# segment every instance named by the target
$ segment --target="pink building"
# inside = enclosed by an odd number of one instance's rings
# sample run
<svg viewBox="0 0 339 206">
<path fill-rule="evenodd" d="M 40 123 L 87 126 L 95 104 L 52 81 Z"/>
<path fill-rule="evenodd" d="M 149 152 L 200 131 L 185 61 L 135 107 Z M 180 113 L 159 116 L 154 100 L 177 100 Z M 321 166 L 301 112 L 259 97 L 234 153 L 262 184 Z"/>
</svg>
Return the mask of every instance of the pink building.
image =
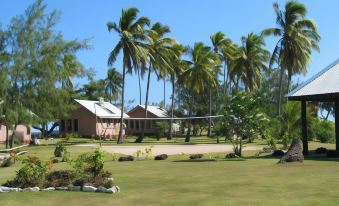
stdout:
<svg viewBox="0 0 339 206">
<path fill-rule="evenodd" d="M 120 120 L 121 110 L 116 107 L 110 103 L 102 100 L 98 101 L 83 100 L 79 100 L 75 99 L 75 103 L 77 104 L 78 108 L 75 110 L 67 117 L 60 118 L 59 124 L 60 124 L 59 131 L 60 129 L 60 134 L 64 136 L 68 133 L 75 133 L 81 136 L 86 136 L 88 137 L 93 136 L 97 136 L 106 138 L 110 138 L 117 137 L 119 133 L 120 125 Z M 125 119 L 126 118 L 130 117 L 126 114 L 124 114 Z M 124 128 L 126 127 L 124 124 Z"/>
<path fill-rule="evenodd" d="M 26 125 L 18 125 L 15 132 L 15 138 L 17 138 L 21 140 L 24 144 L 29 144 L 29 143 L 31 139 L 31 133 L 30 128 L 25 126 Z M 2 144 L 6 142 L 6 126 L 1 124 L 0 125 L 0 144 Z M 9 130 L 9 139 L 13 133 L 13 131 Z"/>
</svg>

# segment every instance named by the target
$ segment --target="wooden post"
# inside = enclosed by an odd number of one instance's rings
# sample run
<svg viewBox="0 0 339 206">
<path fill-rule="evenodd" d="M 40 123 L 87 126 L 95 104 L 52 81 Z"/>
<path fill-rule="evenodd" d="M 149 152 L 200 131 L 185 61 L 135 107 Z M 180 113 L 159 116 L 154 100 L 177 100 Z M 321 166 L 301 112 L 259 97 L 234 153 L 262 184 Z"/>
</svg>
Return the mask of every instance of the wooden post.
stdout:
<svg viewBox="0 0 339 206">
<path fill-rule="evenodd" d="M 308 155 L 308 142 L 307 135 L 308 137 L 307 132 L 307 125 L 306 108 L 306 101 L 304 100 L 302 101 L 301 102 L 301 114 L 302 130 L 302 135 L 303 149 L 303 153 L 304 155 Z"/>
<path fill-rule="evenodd" d="M 339 100 L 335 101 L 335 109 L 334 107 L 335 113 L 335 126 L 336 142 L 336 151 L 339 151 L 339 101 L 337 101 Z"/>
</svg>

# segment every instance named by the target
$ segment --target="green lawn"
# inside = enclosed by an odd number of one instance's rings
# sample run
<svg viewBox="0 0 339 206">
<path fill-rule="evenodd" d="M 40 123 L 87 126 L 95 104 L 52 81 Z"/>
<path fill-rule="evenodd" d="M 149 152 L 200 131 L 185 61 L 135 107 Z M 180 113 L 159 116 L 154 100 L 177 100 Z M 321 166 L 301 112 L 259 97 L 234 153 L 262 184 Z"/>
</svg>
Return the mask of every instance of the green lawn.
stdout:
<svg viewBox="0 0 339 206">
<path fill-rule="evenodd" d="M 130 162 L 113 162 L 109 154 L 107 154 L 105 169 L 112 171 L 117 184 L 122 189 L 121 193 L 113 195 L 109 194 L 74 192 L 62 192 L 12 193 L 0 194 L 0 205 L 26 205 L 31 204 L 40 205 L 160 205 L 263 205 L 336 205 L 339 201 L 339 179 L 338 175 L 339 164 L 336 160 L 320 159 L 308 159 L 303 164 L 297 163 L 277 165 L 277 159 L 265 158 L 247 158 L 243 160 L 232 161 L 223 159 L 223 154 L 212 154 L 218 159 L 211 161 L 208 157 L 200 161 L 187 161 L 188 157 L 183 155 L 171 156 L 167 161 L 157 161 L 149 160 Z M 45 160 L 49 159 L 53 154 L 54 146 L 41 146 L 37 147 L 28 147 L 29 155 L 36 155 Z M 0 168 L 0 184 L 15 176 L 15 171 L 20 167 L 20 163 L 10 168 Z M 92 149 L 69 146 L 72 157 L 84 152 L 92 151 Z M 66 163 L 59 163 L 55 165 L 56 169 L 69 167 Z M 244 156 L 252 156 L 255 152 L 247 151 Z M 311 148 L 318 147 L 319 143 L 311 143 Z M 334 145 L 325 145 L 332 147 Z"/>
</svg>

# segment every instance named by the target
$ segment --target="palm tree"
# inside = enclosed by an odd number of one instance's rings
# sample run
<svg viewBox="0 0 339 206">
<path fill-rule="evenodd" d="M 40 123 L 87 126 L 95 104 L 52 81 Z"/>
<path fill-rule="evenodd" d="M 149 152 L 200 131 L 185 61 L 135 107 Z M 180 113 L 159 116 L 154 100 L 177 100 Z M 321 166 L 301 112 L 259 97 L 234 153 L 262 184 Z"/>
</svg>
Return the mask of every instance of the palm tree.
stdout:
<svg viewBox="0 0 339 206">
<path fill-rule="evenodd" d="M 262 37 L 252 33 L 249 33 L 247 37 L 242 37 L 242 45 L 240 48 L 240 57 L 235 60 L 234 70 L 237 72 L 245 87 L 245 91 L 252 91 L 258 87 L 263 77 L 262 71 L 268 71 L 266 64 L 269 60 L 269 53 L 264 47 L 265 43 Z"/>
<path fill-rule="evenodd" d="M 121 112 L 121 116 L 120 127 L 119 135 L 117 143 L 121 145 L 123 138 L 123 130 L 124 98 L 125 78 L 126 72 L 126 68 L 130 73 L 132 70 L 132 68 L 137 69 L 140 64 L 146 64 L 147 56 L 148 52 L 144 43 L 143 42 L 148 38 L 144 31 L 144 27 L 150 23 L 149 18 L 143 17 L 137 18 L 138 10 L 137 8 L 130 8 L 126 10 L 123 10 L 118 24 L 111 22 L 110 21 L 107 25 L 109 31 L 114 30 L 118 34 L 120 38 L 118 43 L 110 53 L 108 61 L 108 65 L 112 65 L 116 60 L 118 55 L 122 50 L 123 58 L 123 70 L 122 74 L 123 78 L 122 89 Z"/>
<path fill-rule="evenodd" d="M 218 84 L 218 80 L 217 75 L 215 75 L 217 69 L 220 64 L 220 60 L 217 54 L 211 52 L 211 48 L 205 45 L 201 42 L 197 42 L 193 48 L 189 49 L 188 54 L 190 55 L 189 68 L 182 73 L 182 76 L 186 78 L 182 81 L 185 81 L 186 86 L 191 93 L 192 99 L 191 106 L 189 110 L 189 116 L 193 115 L 192 114 L 192 108 L 194 105 L 194 95 L 198 95 L 204 92 L 208 91 L 210 92 L 209 88 L 215 88 Z M 191 125 L 191 121 L 189 118 L 188 124 L 188 128 L 186 137 L 185 142 L 189 142 L 190 140 Z"/>
<path fill-rule="evenodd" d="M 136 140 L 136 142 L 142 142 L 144 135 L 144 131 L 146 126 L 146 122 L 148 105 L 149 90 L 151 71 L 165 73 L 172 70 L 172 67 L 170 63 L 170 59 L 172 55 L 174 55 L 172 47 L 175 42 L 175 40 L 171 38 L 163 37 L 170 32 L 169 27 L 165 26 L 160 23 L 155 23 L 147 33 L 149 37 L 148 52 L 149 55 L 148 60 L 149 60 L 148 65 L 148 70 L 146 94 L 145 103 L 145 118 L 144 123 L 142 126 L 142 131 L 140 136 Z"/>
<path fill-rule="evenodd" d="M 112 99 L 116 101 L 118 98 L 118 96 L 121 92 L 122 82 L 123 82 L 122 78 L 122 74 L 117 71 L 116 68 L 112 68 L 107 71 L 107 76 L 105 80 L 105 89 L 108 94 L 110 102 L 112 103 Z"/>
<path fill-rule="evenodd" d="M 172 55 L 171 61 L 172 69 L 169 73 L 172 86 L 171 105 L 171 118 L 169 132 L 168 140 L 172 139 L 173 134 L 172 130 L 174 114 L 174 109 L 175 105 L 174 104 L 175 90 L 175 86 L 176 82 L 181 75 L 184 70 L 187 69 L 187 62 L 181 59 L 182 56 L 186 49 L 185 47 L 179 44 L 175 44 L 174 46 L 173 44 L 173 50 L 175 54 L 176 55 Z"/>
<path fill-rule="evenodd" d="M 263 31 L 263 35 L 269 35 L 278 36 L 279 38 L 272 55 L 270 63 L 270 67 L 277 63 L 280 73 L 279 96 L 278 95 L 277 112 L 279 116 L 281 112 L 282 86 L 282 80 L 285 73 L 287 70 L 288 80 L 288 89 L 292 75 L 296 74 L 305 73 L 311 58 L 312 50 L 314 49 L 319 51 L 318 43 L 321 38 L 317 32 L 317 27 L 314 21 L 305 18 L 307 11 L 306 7 L 301 3 L 294 1 L 288 1 L 285 6 L 285 10 L 280 10 L 279 3 L 274 3 L 273 5 L 276 15 L 277 28 L 270 28 Z"/>
<path fill-rule="evenodd" d="M 74 55 L 70 54 L 65 54 L 62 60 L 62 66 L 60 74 L 60 79 L 62 87 L 62 88 L 67 89 L 73 89 L 73 84 L 72 79 L 75 75 L 76 76 L 80 77 L 86 75 L 87 71 L 84 68 L 82 64 L 78 61 Z"/>
</svg>

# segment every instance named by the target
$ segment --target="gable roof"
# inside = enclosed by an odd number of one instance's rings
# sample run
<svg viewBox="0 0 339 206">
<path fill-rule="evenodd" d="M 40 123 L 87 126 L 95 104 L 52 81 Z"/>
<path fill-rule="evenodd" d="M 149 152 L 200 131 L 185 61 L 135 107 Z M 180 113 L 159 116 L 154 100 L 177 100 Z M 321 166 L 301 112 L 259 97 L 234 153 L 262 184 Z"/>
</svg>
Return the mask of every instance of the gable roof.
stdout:
<svg viewBox="0 0 339 206">
<path fill-rule="evenodd" d="M 322 95 L 334 94 L 339 93 L 339 59 L 338 59 L 308 80 L 303 83 L 287 95 L 290 99 L 307 96 Z"/>
<path fill-rule="evenodd" d="M 152 114 L 159 118 L 165 118 L 170 116 L 167 114 L 167 110 L 165 110 L 165 109 L 158 106 L 156 106 L 148 105 L 147 107 L 147 111 Z M 145 105 L 137 105 L 137 106 L 133 108 L 133 109 L 126 113 L 129 114 L 133 111 L 139 108 L 143 109 L 144 111 L 145 109 Z"/>
<path fill-rule="evenodd" d="M 75 99 L 75 101 L 88 110 L 95 115 L 95 113 L 98 117 L 103 118 L 117 118 L 121 117 L 121 110 L 112 104 L 108 102 L 103 102 L 101 105 L 99 101 L 83 100 L 81 100 Z M 124 117 L 128 118 L 129 116 L 125 113 L 124 112 Z"/>
</svg>

